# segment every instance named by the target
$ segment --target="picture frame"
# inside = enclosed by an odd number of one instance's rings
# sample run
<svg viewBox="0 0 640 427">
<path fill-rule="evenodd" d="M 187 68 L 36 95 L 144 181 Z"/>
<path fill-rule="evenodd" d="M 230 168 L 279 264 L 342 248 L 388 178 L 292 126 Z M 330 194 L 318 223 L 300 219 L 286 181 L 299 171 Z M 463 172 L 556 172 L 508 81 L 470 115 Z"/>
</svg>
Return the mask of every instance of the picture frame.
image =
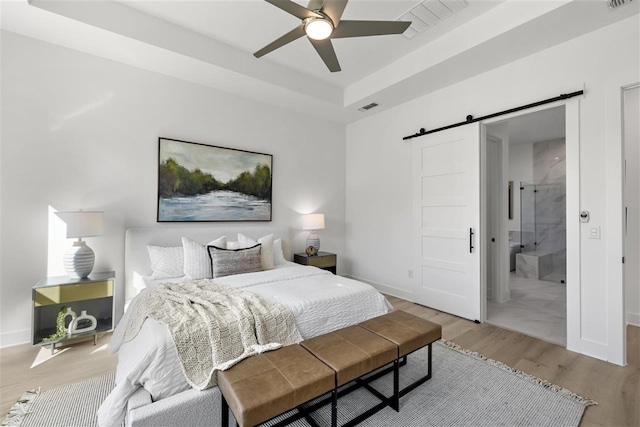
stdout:
<svg viewBox="0 0 640 427">
<path fill-rule="evenodd" d="M 273 156 L 268 154 L 160 137 L 158 143 L 157 222 L 217 222 L 272 221 L 272 178 Z"/>
</svg>

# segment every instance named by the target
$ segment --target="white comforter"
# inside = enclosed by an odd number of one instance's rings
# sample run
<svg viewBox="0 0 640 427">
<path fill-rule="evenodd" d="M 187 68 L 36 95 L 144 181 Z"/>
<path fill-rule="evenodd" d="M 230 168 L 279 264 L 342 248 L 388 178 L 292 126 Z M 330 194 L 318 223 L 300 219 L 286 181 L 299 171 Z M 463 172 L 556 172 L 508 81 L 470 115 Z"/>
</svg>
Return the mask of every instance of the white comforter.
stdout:
<svg viewBox="0 0 640 427">
<path fill-rule="evenodd" d="M 299 330 L 303 338 L 308 338 L 360 322 L 388 312 L 391 306 L 385 298 L 371 286 L 361 282 L 335 275 L 314 267 L 294 265 L 287 268 L 237 275 L 216 279 L 217 283 L 254 292 L 266 298 L 282 303 L 292 311 Z M 166 327 L 147 318 L 135 339 L 123 344 L 124 331 L 128 322 L 128 309 L 114 332 L 111 343 L 112 351 L 119 353 L 115 388 L 103 403 L 98 413 L 100 426 L 120 425 L 125 416 L 127 400 L 140 387 L 144 387 L 155 401 L 174 395 L 190 388 L 182 373 L 175 348 Z"/>
</svg>

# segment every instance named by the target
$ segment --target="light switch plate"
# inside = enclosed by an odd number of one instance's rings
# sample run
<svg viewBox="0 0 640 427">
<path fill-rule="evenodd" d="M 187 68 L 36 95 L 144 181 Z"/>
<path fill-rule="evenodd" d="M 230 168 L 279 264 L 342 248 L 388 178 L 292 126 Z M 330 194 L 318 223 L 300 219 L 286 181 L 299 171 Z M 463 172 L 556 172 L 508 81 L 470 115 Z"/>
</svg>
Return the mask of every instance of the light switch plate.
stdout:
<svg viewBox="0 0 640 427">
<path fill-rule="evenodd" d="M 600 226 L 592 226 L 594 227 L 590 227 L 590 231 L 589 236 L 590 239 L 600 239 L 601 237 Z"/>
</svg>

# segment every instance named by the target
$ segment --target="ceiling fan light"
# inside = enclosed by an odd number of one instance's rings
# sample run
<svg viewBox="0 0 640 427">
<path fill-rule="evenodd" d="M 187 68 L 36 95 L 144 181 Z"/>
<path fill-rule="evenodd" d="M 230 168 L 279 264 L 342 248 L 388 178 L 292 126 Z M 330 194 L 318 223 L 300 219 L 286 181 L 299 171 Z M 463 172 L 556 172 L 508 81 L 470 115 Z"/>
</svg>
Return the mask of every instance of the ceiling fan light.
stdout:
<svg viewBox="0 0 640 427">
<path fill-rule="evenodd" d="M 312 18 L 307 20 L 305 24 L 305 31 L 308 37 L 315 40 L 324 40 L 328 38 L 331 34 L 334 28 L 332 24 L 327 19 L 321 18 Z"/>
</svg>

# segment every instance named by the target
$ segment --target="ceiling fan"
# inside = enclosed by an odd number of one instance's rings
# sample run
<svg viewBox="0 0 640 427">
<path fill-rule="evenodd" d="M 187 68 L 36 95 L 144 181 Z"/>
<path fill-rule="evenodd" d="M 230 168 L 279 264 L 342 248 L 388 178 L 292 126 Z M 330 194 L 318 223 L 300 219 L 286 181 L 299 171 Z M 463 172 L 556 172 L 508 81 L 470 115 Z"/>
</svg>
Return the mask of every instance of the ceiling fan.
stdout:
<svg viewBox="0 0 640 427">
<path fill-rule="evenodd" d="M 348 0 L 310 0 L 308 6 L 304 7 L 290 0 L 264 0 L 269 3 L 302 20 L 301 25 L 254 53 L 254 56 L 258 58 L 299 38 L 306 35 L 308 39 L 331 72 L 337 72 L 341 69 L 330 39 L 395 34 L 401 34 L 410 26 L 412 22 L 390 21 L 368 21 L 340 20 Z"/>
</svg>

